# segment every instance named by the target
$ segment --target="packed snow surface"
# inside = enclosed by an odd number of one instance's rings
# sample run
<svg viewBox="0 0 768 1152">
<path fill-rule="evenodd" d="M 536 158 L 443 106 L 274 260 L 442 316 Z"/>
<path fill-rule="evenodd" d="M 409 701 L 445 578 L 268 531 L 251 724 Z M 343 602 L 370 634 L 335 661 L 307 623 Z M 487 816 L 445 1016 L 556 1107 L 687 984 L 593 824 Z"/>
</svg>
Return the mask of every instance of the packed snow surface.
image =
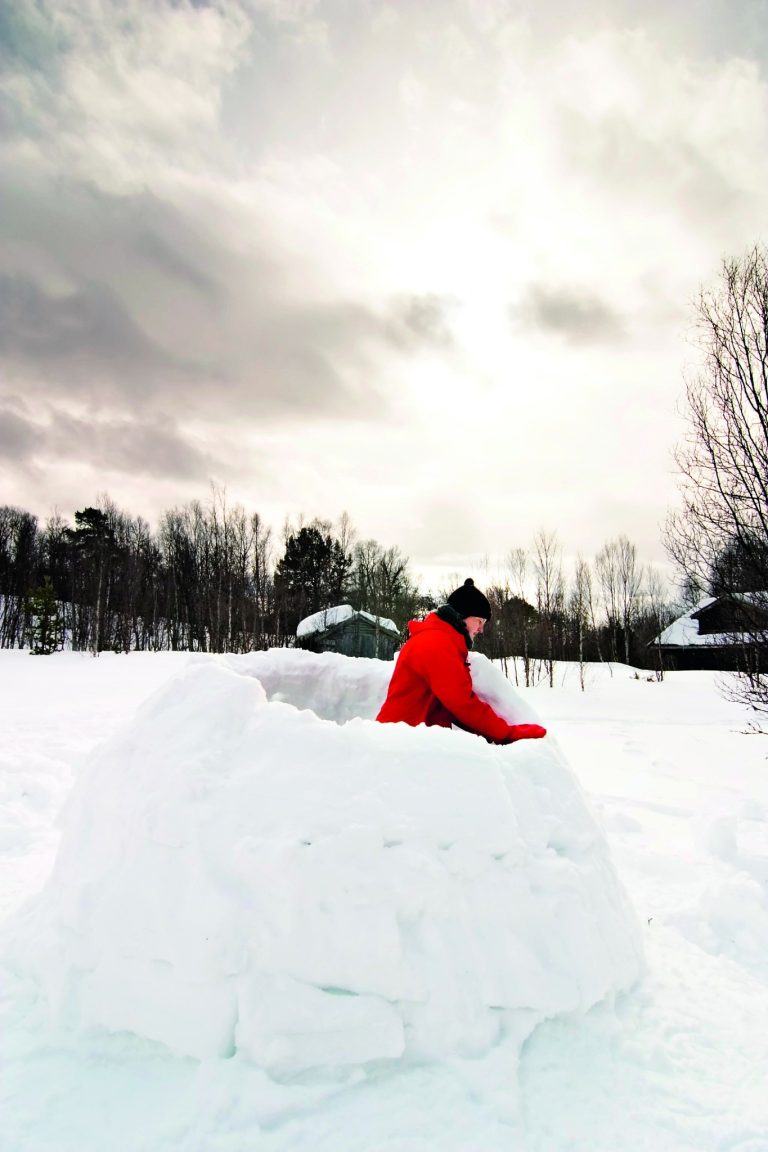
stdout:
<svg viewBox="0 0 768 1152">
<path fill-rule="evenodd" d="M 316 633 L 324 631 L 356 616 L 361 617 L 382 629 L 399 635 L 400 631 L 395 623 L 390 619 L 376 616 L 364 611 L 355 611 L 351 605 L 345 604 L 324 609 L 305 618 L 299 622 L 295 635 L 300 639 Z"/>
<path fill-rule="evenodd" d="M 236 1053 L 279 1075 L 400 1058 L 432 1059 L 482 1055 L 505 1034 L 523 1039 L 541 1020 L 588 1009 L 609 994 L 630 987 L 641 973 L 641 932 L 609 859 L 605 838 L 553 739 L 499 748 L 465 732 L 373 723 L 370 717 L 382 700 L 392 666 L 377 661 L 279 651 L 246 658 L 197 662 L 148 701 L 129 726 L 97 750 L 82 773 L 66 811 L 58 860 L 43 894 L 20 916 L 10 951 L 13 964 L 38 979 L 57 1020 L 67 1025 L 129 1032 L 167 1045 L 175 1054 L 203 1059 Z M 472 667 L 513 721 L 531 715 L 498 670 L 479 655 Z M 301 708 L 275 698 L 293 694 Z"/>
<path fill-rule="evenodd" d="M 414 1060 L 406 1056 L 287 1074 L 266 1070 L 245 1053 L 194 1061 L 133 1033 L 56 1023 L 37 980 L 0 967 L 0 1148 L 13 1152 L 282 1152 L 768 1152 L 768 740 L 749 731 L 750 713 L 720 694 L 715 673 L 672 673 L 660 684 L 619 665 L 587 668 L 586 692 L 579 689 L 578 669 L 560 665 L 553 690 L 542 684 L 518 693 L 550 729 L 543 746 L 559 743 L 585 791 L 640 919 L 647 961 L 646 974 L 628 991 L 539 1024 L 523 1043 L 510 1027 L 485 1054 Z M 91 656 L 67 653 L 44 659 L 4 650 L 0 665 L 0 947 L 20 938 L 16 911 L 45 888 L 62 834 L 58 816 L 75 782 L 74 806 L 63 817 L 65 838 L 98 753 L 88 754 L 103 740 L 124 751 L 125 734 L 138 729 L 134 709 L 173 678 L 209 664 L 226 670 L 233 661 L 171 653 Z M 388 665 L 346 682 L 339 671 L 321 692 L 287 652 L 279 670 L 254 657 L 248 673 L 275 703 L 298 703 L 327 719 L 343 700 L 366 698 L 366 716 L 374 713 Z M 322 1019 L 312 985 L 293 1002 L 298 1019 Z M 98 904 L 100 877 L 94 874 L 77 921 Z M 122 840 L 122 823 L 141 808 L 115 812 L 111 833 Z M 164 886 L 168 877 L 152 872 L 148 886 Z M 145 933 L 137 928 L 137 951 L 146 946 Z M 239 873 L 231 898 L 240 899 Z M 200 891 L 208 900 L 209 876 Z"/>
</svg>

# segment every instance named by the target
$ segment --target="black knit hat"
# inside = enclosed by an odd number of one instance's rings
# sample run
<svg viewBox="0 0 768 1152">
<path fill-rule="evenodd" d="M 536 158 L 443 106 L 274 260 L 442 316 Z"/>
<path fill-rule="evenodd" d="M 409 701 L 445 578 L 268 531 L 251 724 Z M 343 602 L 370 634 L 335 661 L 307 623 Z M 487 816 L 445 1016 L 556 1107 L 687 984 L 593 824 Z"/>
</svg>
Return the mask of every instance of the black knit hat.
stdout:
<svg viewBox="0 0 768 1152">
<path fill-rule="evenodd" d="M 488 620 L 491 616 L 491 608 L 487 597 L 475 587 L 472 578 L 467 578 L 462 586 L 450 594 L 447 602 L 464 618 L 475 616 Z"/>
</svg>

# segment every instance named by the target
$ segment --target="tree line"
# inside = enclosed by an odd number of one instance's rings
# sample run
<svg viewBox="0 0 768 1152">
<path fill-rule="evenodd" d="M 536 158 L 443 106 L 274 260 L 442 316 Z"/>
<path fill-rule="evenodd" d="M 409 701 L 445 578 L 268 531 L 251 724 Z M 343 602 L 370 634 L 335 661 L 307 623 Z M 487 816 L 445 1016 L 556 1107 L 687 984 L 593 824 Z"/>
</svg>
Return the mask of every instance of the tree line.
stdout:
<svg viewBox="0 0 768 1152">
<path fill-rule="evenodd" d="M 545 678 L 552 687 L 558 661 L 578 662 L 583 689 L 585 681 L 585 666 L 590 662 L 620 662 L 652 670 L 657 677 L 663 677 L 660 649 L 651 643 L 682 609 L 670 601 L 666 584 L 658 569 L 640 562 L 635 545 L 623 534 L 606 542 L 591 561 L 579 554 L 568 571 L 564 565 L 561 547 L 555 532 L 539 531 L 529 547 L 514 547 L 507 557 L 504 580 L 492 584 L 486 592 L 493 608 L 493 625 L 476 645 L 493 659 L 504 661 L 517 657 L 512 670 L 517 681 L 528 685 Z M 532 593 L 533 604 L 525 597 Z"/>
<path fill-rule="evenodd" d="M 450 588 L 421 590 L 401 549 L 359 537 L 346 513 L 335 522 L 320 519 L 285 525 L 279 539 L 257 513 L 249 514 L 216 489 L 207 503 L 195 501 L 163 513 L 154 532 L 143 518 L 130 516 L 107 498 L 76 512 L 73 525 L 54 514 L 42 527 L 31 513 L 12 507 L 0 507 L 0 648 L 27 647 L 42 653 L 66 646 L 81 651 L 184 650 L 239 653 L 296 643 L 296 627 L 303 617 L 342 603 L 394 620 L 399 628 L 436 607 L 464 577 L 458 574 Z M 591 562 L 579 557 L 572 572 L 566 572 L 556 534 L 539 532 L 530 548 L 518 547 L 510 551 L 502 579 L 495 578 L 486 589 L 493 608 L 493 623 L 478 647 L 494 659 L 521 658 L 522 676 L 529 683 L 545 674 L 552 683 L 556 661 L 622 661 L 643 667 L 654 664 L 648 644 L 674 615 L 657 572 L 640 564 L 634 545 L 623 535 L 606 543 Z"/>
<path fill-rule="evenodd" d="M 133 650 L 185 650 L 239 653 L 293 643 L 298 622 L 306 616 L 343 601 L 400 621 L 421 610 L 421 599 L 405 558 L 396 547 L 385 548 L 374 540 L 358 541 L 346 514 L 335 524 L 321 520 L 285 526 L 280 549 L 260 515 L 228 503 L 225 494 L 216 490 L 207 504 L 198 501 L 164 512 L 154 533 L 143 518 L 128 515 L 107 498 L 76 512 L 73 526 L 55 514 L 42 527 L 31 513 L 12 507 L 0 507 L 0 647 L 57 648 L 65 644 L 75 650 L 127 652 Z"/>
</svg>

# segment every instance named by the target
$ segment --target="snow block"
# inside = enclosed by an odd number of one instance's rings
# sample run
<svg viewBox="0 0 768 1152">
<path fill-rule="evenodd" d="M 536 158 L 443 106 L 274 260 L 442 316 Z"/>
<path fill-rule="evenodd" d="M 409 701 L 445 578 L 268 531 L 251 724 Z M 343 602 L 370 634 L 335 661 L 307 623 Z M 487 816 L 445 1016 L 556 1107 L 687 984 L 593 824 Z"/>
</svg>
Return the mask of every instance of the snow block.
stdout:
<svg viewBox="0 0 768 1152">
<path fill-rule="evenodd" d="M 94 751 L 81 774 L 65 813 L 61 848 L 48 885 L 17 917 L 9 960 L 38 979 L 58 1021 L 77 1027 L 128 1030 L 199 1059 L 236 1053 L 279 1075 L 385 1059 L 440 1058 L 485 1052 L 503 1030 L 529 1031 L 542 1018 L 587 1010 L 605 995 L 633 984 L 643 966 L 638 924 L 614 872 L 605 841 L 553 738 L 501 748 L 459 731 L 372 723 L 392 670 L 388 663 L 298 652 L 274 652 L 239 658 L 200 658 L 144 705 L 128 728 Z M 494 667 L 476 655 L 471 666 L 476 688 L 512 721 L 537 719 Z"/>
</svg>

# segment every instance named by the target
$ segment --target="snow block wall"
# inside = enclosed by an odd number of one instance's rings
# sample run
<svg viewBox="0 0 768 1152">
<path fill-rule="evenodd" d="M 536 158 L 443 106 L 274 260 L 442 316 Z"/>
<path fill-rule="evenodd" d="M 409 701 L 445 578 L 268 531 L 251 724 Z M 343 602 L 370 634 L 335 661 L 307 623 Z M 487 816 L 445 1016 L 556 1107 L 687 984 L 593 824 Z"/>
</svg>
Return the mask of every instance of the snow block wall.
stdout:
<svg viewBox="0 0 768 1152">
<path fill-rule="evenodd" d="M 61 850 L 47 887 L 17 918 L 10 959 L 38 979 L 59 1023 L 130 1031 L 197 1059 L 238 1053 L 277 1075 L 379 1060 L 480 1054 L 506 1030 L 523 1036 L 542 1018 L 587 1010 L 600 999 L 635 982 L 642 965 L 639 929 L 610 862 L 604 840 L 553 738 L 500 748 L 462 732 L 372 723 L 393 666 L 379 662 L 297 652 L 273 652 L 238 658 L 199 658 L 141 709 L 130 727 L 91 754 L 65 813 Z M 477 688 L 512 720 L 536 719 L 488 660 L 475 656 L 472 671 Z"/>
</svg>

